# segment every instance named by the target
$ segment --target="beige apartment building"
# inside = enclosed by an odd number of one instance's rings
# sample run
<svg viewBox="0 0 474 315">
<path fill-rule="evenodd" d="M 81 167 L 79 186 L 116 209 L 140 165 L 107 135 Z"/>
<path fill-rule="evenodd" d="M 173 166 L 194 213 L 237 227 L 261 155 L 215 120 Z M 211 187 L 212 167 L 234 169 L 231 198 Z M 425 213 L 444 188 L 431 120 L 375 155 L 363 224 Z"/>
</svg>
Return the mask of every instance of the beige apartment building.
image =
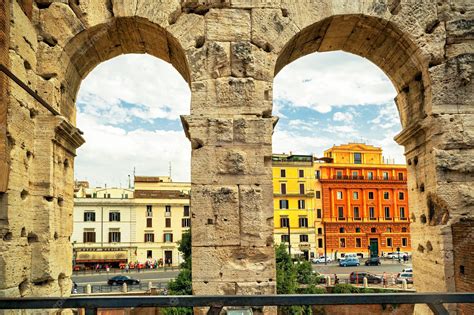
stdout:
<svg viewBox="0 0 474 315">
<path fill-rule="evenodd" d="M 105 264 L 118 267 L 120 264 L 153 262 L 175 266 L 179 265 L 182 261 L 178 248 L 182 233 L 190 228 L 190 216 L 189 199 L 190 183 L 173 183 L 170 177 L 159 177 L 137 176 L 134 179 L 135 188 L 90 188 L 87 182 L 77 182 L 74 197 L 74 225 L 71 240 L 74 252 L 74 263 L 87 265 L 91 267 L 98 264 Z"/>
</svg>

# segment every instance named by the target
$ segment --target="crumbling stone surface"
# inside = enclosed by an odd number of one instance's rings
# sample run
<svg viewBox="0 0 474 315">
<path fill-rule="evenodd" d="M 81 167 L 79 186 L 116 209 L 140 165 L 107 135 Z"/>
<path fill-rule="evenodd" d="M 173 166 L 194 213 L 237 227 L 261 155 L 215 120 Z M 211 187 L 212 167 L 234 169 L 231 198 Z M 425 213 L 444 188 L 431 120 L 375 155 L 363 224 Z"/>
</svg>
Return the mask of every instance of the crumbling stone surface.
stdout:
<svg viewBox="0 0 474 315">
<path fill-rule="evenodd" d="M 420 249 L 414 252 L 415 283 L 419 291 L 456 291 L 453 265 L 455 244 L 450 226 L 472 215 L 474 124 L 472 105 L 473 85 L 473 59 L 472 30 L 474 9 L 469 1 L 441 1 L 369 0 L 365 1 L 247 0 L 202 1 L 104 0 L 65 1 L 37 0 L 27 11 L 20 7 L 17 0 L 10 0 L 8 5 L 0 5 L 0 17 L 9 23 L 0 23 L 0 42 L 10 49 L 0 50 L 0 60 L 63 116 L 55 117 L 24 91 L 0 73 L 0 170 L 9 169 L 8 180 L 0 180 L 0 278 L 0 296 L 15 296 L 67 294 L 71 267 L 68 240 L 71 230 L 73 163 L 76 148 L 84 141 L 75 127 L 75 98 L 81 81 L 99 63 L 124 53 L 148 53 L 171 63 L 189 84 L 192 94 L 191 115 L 182 117 L 184 129 L 192 145 L 193 231 L 202 231 L 203 235 L 193 234 L 194 294 L 258 294 L 275 292 L 273 249 L 269 245 L 272 235 L 271 156 L 271 136 L 277 119 L 272 116 L 272 78 L 290 62 L 313 52 L 343 50 L 370 59 L 389 76 L 398 93 L 396 101 L 403 129 L 396 139 L 404 147 L 408 163 L 409 198 L 414 220 L 411 225 L 412 241 Z M 30 261 L 37 254 L 41 264 L 16 265 L 17 260 Z M 206 255 L 212 256 L 217 271 L 205 267 Z M 416 306 L 415 313 L 428 313 L 426 307 Z"/>
</svg>

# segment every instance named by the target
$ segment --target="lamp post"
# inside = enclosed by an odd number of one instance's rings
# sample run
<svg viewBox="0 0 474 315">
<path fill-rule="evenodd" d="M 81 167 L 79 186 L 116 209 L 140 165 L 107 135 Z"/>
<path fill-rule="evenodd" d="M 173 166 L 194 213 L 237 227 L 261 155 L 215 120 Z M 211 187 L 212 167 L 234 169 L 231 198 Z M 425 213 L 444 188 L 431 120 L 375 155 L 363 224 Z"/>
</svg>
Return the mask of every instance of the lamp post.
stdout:
<svg viewBox="0 0 474 315">
<path fill-rule="evenodd" d="M 368 249 L 368 255 L 370 259 L 372 256 L 371 251 L 371 247 L 369 244 Z"/>
</svg>

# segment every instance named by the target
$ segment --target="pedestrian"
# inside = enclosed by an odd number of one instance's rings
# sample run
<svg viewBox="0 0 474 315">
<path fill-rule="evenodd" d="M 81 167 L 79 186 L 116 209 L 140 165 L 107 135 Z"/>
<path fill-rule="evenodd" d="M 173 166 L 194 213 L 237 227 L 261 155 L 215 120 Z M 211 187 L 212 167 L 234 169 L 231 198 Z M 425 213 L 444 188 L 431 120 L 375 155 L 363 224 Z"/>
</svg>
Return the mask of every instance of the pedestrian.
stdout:
<svg viewBox="0 0 474 315">
<path fill-rule="evenodd" d="M 72 294 L 76 294 L 78 293 L 77 289 L 78 287 L 77 283 L 73 282 Z"/>
<path fill-rule="evenodd" d="M 383 278 L 383 286 L 384 288 L 387 287 L 387 275 L 385 271 L 383 274 L 382 280 Z"/>
<path fill-rule="evenodd" d="M 339 277 L 338 279 L 337 274 L 334 274 L 334 284 L 339 284 Z"/>
<path fill-rule="evenodd" d="M 127 264 L 126 263 L 125 268 L 126 273 L 130 272 L 129 271 L 129 265 Z"/>
</svg>

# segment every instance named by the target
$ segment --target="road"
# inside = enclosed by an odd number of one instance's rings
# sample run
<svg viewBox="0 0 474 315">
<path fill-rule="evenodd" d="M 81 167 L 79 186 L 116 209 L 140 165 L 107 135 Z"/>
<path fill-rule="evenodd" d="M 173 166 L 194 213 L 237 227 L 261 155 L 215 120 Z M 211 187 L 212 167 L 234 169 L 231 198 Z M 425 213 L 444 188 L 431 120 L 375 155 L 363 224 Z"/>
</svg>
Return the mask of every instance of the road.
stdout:
<svg viewBox="0 0 474 315">
<path fill-rule="evenodd" d="M 178 270 L 175 271 L 149 270 L 139 272 L 133 271 L 128 273 L 119 271 L 115 272 L 95 274 L 94 273 L 80 274 L 79 275 L 75 274 L 72 276 L 72 280 L 81 286 L 88 284 L 95 285 L 106 285 L 108 279 L 114 276 L 119 275 L 126 275 L 132 277 L 130 278 L 139 279 L 141 283 L 147 283 L 151 281 L 153 284 L 166 282 L 166 283 L 173 279 L 177 276 L 179 272 Z"/>
</svg>

